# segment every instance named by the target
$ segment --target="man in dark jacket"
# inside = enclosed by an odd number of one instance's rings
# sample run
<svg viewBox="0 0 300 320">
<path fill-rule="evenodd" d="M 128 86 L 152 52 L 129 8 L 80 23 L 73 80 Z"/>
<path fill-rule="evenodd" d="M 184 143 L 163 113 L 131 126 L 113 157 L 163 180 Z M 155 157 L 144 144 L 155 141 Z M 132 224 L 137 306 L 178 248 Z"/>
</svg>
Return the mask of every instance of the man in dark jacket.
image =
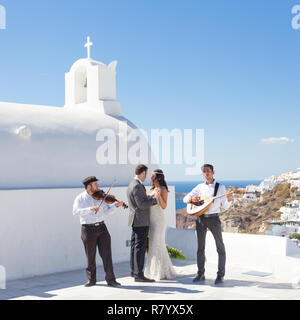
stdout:
<svg viewBox="0 0 300 320">
<path fill-rule="evenodd" d="M 157 199 L 154 197 L 147 197 L 146 189 L 143 183 L 146 179 L 148 168 L 144 165 L 140 165 L 135 169 L 136 176 L 135 177 L 128 187 L 127 192 L 128 202 L 130 211 L 129 220 L 129 224 L 132 228 L 131 249 L 131 256 L 130 260 L 131 268 L 131 276 L 134 277 L 136 282 L 154 282 L 154 280 L 148 279 L 144 276 L 144 265 L 147 240 L 149 229 L 150 215 L 150 207 L 157 204 Z"/>
</svg>

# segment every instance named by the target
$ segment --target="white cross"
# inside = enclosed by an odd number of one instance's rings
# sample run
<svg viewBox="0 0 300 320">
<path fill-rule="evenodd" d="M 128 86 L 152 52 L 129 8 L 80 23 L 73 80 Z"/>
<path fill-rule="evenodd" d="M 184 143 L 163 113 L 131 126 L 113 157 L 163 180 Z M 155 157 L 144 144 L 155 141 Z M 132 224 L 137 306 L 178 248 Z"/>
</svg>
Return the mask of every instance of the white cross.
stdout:
<svg viewBox="0 0 300 320">
<path fill-rule="evenodd" d="M 90 38 L 88 35 L 87 39 L 87 43 L 85 45 L 86 49 L 87 47 L 88 59 L 92 58 L 91 57 L 90 50 L 92 45 L 94 44 L 91 42 L 90 43 Z"/>
</svg>

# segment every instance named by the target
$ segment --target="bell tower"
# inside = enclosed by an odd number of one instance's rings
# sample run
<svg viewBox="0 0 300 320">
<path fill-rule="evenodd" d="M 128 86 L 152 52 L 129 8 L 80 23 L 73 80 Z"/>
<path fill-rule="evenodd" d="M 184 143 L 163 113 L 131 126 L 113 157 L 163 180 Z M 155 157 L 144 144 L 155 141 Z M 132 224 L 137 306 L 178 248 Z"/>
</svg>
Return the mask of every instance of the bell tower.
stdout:
<svg viewBox="0 0 300 320">
<path fill-rule="evenodd" d="M 103 109 L 106 114 L 121 115 L 121 107 L 116 96 L 116 73 L 117 61 L 113 61 L 108 66 L 91 58 L 91 47 L 93 44 L 88 36 L 85 46 L 87 49 L 87 58 L 83 59 L 80 59 L 74 63 L 69 72 L 65 74 L 65 107 L 74 106 L 86 106 Z"/>
</svg>

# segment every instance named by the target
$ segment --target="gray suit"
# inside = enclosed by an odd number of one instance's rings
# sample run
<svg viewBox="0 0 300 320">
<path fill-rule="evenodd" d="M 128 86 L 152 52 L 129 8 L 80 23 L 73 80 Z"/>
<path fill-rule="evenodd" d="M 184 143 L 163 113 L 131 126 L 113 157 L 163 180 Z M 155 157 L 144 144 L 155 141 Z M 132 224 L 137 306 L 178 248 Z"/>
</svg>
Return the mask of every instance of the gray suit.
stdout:
<svg viewBox="0 0 300 320">
<path fill-rule="evenodd" d="M 146 192 L 144 185 L 140 183 L 137 179 L 134 179 L 128 187 L 127 191 L 127 195 L 130 212 L 129 216 L 129 220 L 128 222 L 129 226 L 140 227 L 144 227 L 149 226 L 150 221 L 150 217 L 149 215 L 150 211 L 150 207 L 157 204 L 157 200 L 154 198 L 148 198 Z"/>
<path fill-rule="evenodd" d="M 131 255 L 130 259 L 131 271 L 134 275 L 135 278 L 140 278 L 144 276 L 143 273 L 145 254 L 149 229 L 150 215 L 150 207 L 157 204 L 157 200 L 154 198 L 148 198 L 144 185 L 135 178 L 128 187 L 127 191 L 128 203 L 130 211 L 129 220 L 129 226 L 132 226 L 131 249 Z"/>
</svg>

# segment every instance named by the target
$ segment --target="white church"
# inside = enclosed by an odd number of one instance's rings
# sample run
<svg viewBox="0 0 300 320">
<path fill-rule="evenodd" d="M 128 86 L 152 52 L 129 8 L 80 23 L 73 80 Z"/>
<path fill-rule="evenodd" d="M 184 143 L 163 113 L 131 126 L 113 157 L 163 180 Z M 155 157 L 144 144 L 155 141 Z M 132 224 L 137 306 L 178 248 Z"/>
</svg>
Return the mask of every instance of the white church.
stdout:
<svg viewBox="0 0 300 320">
<path fill-rule="evenodd" d="M 1 170 L 0 189 L 1 214 L 0 233 L 0 266 L 4 266 L 7 273 L 7 279 L 16 279 L 57 272 L 85 268 L 85 256 L 80 237 L 80 223 L 72 214 L 73 199 L 83 190 L 82 179 L 92 175 L 98 176 L 100 188 L 107 190 L 115 178 L 117 184 L 110 192 L 119 199 L 127 203 L 126 188 L 134 176 L 136 164 L 116 164 L 99 165 L 96 159 L 96 152 L 100 142 L 95 140 L 100 129 L 112 129 L 120 139 L 127 139 L 126 135 L 120 135 L 120 123 L 129 132 L 137 127 L 123 116 L 121 106 L 117 100 L 116 87 L 116 74 L 117 60 L 106 65 L 91 58 L 91 42 L 89 36 L 86 44 L 87 58 L 77 60 L 65 75 L 65 107 L 41 106 L 0 102 L 0 166 Z M 114 262 L 129 261 L 129 249 L 126 245 L 130 237 L 130 230 L 127 223 L 128 217 L 127 210 L 120 209 L 108 219 L 107 224 L 112 237 L 113 255 Z M 168 225 L 175 228 L 175 189 L 171 187 L 170 200 L 167 216 Z M 145 139 L 144 145 L 148 150 L 151 158 L 151 148 Z M 149 163 L 149 176 L 152 170 L 157 167 Z M 150 184 L 150 178 L 145 183 Z"/>
<path fill-rule="evenodd" d="M 0 149 L 2 153 L 0 160 L 0 167 L 5 169 L 1 174 L 0 189 L 27 188 L 39 188 L 76 187 L 81 186 L 82 178 L 91 175 L 98 175 L 103 185 L 110 185 L 113 179 L 117 179 L 117 185 L 127 185 L 133 175 L 135 165 L 119 165 L 99 166 L 96 160 L 96 152 L 100 142 L 96 141 L 97 132 L 102 128 L 114 130 L 119 139 L 126 139 L 126 137 L 119 134 L 120 123 L 126 127 L 128 133 L 137 127 L 122 115 L 121 104 L 117 101 L 116 90 L 116 73 L 117 61 L 113 61 L 108 66 L 103 63 L 93 60 L 90 53 L 92 44 L 88 37 L 87 48 L 88 54 L 87 58 L 77 60 L 65 75 L 65 107 L 41 106 L 0 102 Z M 149 168 L 155 168 L 149 164 Z"/>
</svg>

